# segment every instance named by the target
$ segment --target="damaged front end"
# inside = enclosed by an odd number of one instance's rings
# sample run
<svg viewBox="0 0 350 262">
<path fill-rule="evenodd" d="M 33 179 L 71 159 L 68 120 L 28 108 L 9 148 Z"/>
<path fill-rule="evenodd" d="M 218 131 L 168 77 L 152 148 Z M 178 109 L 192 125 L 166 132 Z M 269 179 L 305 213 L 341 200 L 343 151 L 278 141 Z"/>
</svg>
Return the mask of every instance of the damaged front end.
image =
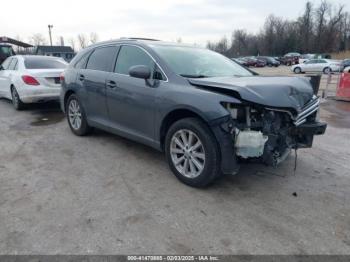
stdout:
<svg viewBox="0 0 350 262">
<path fill-rule="evenodd" d="M 284 109 L 270 108 L 259 105 L 252 104 L 238 105 L 227 103 L 222 104 L 230 113 L 230 117 L 225 123 L 221 125 L 222 129 L 231 134 L 234 146 L 235 155 L 238 159 L 251 160 L 249 159 L 259 160 L 268 165 L 276 166 L 287 158 L 292 149 L 307 148 L 312 146 L 314 135 L 319 135 L 324 134 L 327 126 L 325 123 L 319 123 L 317 117 L 319 106 L 319 99 L 315 96 L 301 109 L 299 114 L 293 114 L 293 112 Z"/>
</svg>

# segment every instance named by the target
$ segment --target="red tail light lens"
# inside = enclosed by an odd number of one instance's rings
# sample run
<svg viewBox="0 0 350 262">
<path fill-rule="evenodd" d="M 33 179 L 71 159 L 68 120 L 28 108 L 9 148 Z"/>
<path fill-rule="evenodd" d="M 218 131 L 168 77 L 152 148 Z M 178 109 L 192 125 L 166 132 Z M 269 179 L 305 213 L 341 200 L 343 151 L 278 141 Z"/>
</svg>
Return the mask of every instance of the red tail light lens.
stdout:
<svg viewBox="0 0 350 262">
<path fill-rule="evenodd" d="M 60 75 L 60 80 L 61 84 L 65 79 L 63 71 Z"/>
<path fill-rule="evenodd" d="M 24 82 L 25 83 L 28 85 L 32 85 L 36 86 L 41 84 L 33 77 L 28 75 L 24 75 L 23 74 L 22 79 Z"/>
</svg>

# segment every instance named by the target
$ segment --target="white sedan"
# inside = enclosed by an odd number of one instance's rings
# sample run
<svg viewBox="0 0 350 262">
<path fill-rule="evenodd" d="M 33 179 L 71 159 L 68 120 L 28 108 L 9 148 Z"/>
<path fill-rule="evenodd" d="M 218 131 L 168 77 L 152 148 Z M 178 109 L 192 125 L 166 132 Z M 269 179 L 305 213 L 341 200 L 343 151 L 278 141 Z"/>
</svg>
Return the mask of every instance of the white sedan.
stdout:
<svg viewBox="0 0 350 262">
<path fill-rule="evenodd" d="M 345 73 L 350 73 L 350 66 L 346 67 L 343 71 Z"/>
<path fill-rule="evenodd" d="M 297 74 L 309 72 L 315 72 L 322 73 L 322 72 L 326 74 L 333 72 L 339 72 L 341 67 L 341 63 L 339 61 L 326 59 L 312 59 L 300 64 L 298 64 L 291 67 L 292 71 Z"/>
<path fill-rule="evenodd" d="M 61 88 L 60 79 L 61 74 L 67 66 L 67 64 L 63 59 L 54 57 L 44 56 L 24 56 L 18 55 L 7 58 L 0 67 L 0 97 L 4 97 L 10 99 L 17 110 L 21 110 L 25 105 L 27 103 L 34 103 L 54 100 L 58 100 Z"/>
</svg>

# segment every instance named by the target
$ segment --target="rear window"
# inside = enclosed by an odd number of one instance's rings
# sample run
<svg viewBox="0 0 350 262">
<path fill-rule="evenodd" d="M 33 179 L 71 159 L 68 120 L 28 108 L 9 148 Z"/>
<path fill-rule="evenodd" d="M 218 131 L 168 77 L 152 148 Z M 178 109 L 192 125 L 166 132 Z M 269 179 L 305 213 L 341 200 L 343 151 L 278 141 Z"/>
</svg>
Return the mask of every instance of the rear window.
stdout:
<svg viewBox="0 0 350 262">
<path fill-rule="evenodd" d="M 24 62 L 26 69 L 62 69 L 66 68 L 67 65 L 68 64 L 63 61 L 57 59 L 37 57 L 32 57 L 28 58 L 25 58 Z"/>
</svg>

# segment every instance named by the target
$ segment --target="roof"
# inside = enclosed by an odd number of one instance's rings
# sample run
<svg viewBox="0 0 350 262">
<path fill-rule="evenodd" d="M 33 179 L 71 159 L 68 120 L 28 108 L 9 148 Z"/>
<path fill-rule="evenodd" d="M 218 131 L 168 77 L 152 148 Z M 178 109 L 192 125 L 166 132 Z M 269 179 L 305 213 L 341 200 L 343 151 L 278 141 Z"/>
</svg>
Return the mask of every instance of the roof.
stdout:
<svg viewBox="0 0 350 262">
<path fill-rule="evenodd" d="M 0 44 L 1 42 L 3 43 L 7 43 L 16 45 L 22 47 L 26 48 L 33 47 L 32 45 L 16 40 L 5 36 L 1 36 L 0 39 Z"/>
<path fill-rule="evenodd" d="M 172 46 L 190 47 L 194 47 L 193 45 L 180 43 L 170 42 L 163 41 L 154 39 L 142 38 L 128 38 L 122 37 L 122 38 L 100 42 L 97 43 L 89 46 L 86 48 L 91 48 L 103 45 L 111 44 L 128 43 L 133 43 L 137 42 L 148 45 L 153 45 Z M 196 48 L 201 48 L 199 47 L 198 47 Z"/>
<path fill-rule="evenodd" d="M 40 51 L 46 53 L 74 53 L 74 50 L 69 46 L 37 46 L 35 52 L 36 53 L 38 53 Z"/>
</svg>

